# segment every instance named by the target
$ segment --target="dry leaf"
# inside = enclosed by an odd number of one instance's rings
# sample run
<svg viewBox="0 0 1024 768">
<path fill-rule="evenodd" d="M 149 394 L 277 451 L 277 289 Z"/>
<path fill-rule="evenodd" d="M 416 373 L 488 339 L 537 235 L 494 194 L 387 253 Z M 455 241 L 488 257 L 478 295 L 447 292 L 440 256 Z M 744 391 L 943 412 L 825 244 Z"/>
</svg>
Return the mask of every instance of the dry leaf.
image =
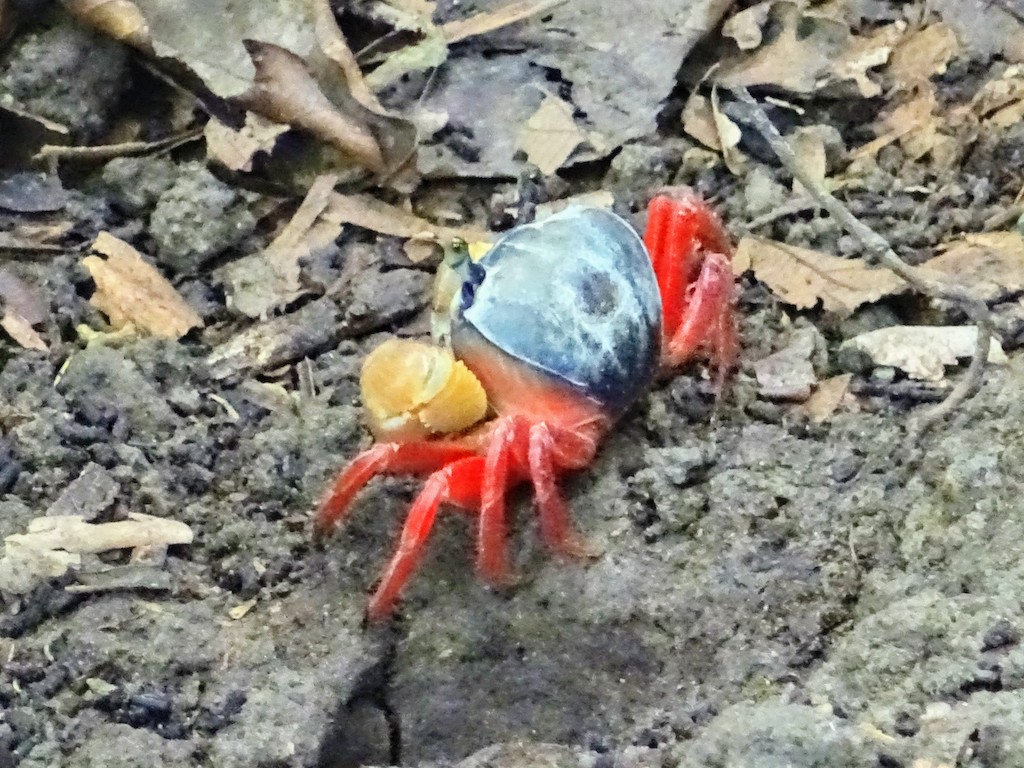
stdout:
<svg viewBox="0 0 1024 768">
<path fill-rule="evenodd" d="M 847 373 L 832 377 L 820 382 L 815 391 L 802 407 L 814 423 L 821 423 L 829 419 L 849 397 L 849 386 L 854 374 Z"/>
<path fill-rule="evenodd" d="M 790 138 L 790 144 L 802 168 L 814 180 L 823 186 L 827 168 L 826 151 L 821 126 L 805 126 L 794 131 Z M 804 190 L 803 185 L 795 178 L 792 186 L 794 195 L 802 195 Z"/>
<path fill-rule="evenodd" d="M 573 205 L 596 207 L 610 210 L 614 204 L 614 196 L 609 190 L 595 190 L 590 192 L 586 192 L 537 205 L 535 211 L 535 221 L 541 221 L 562 210 Z M 474 255 L 474 259 L 479 258 Z"/>
<path fill-rule="evenodd" d="M 683 127 L 686 132 L 705 146 L 716 151 L 722 151 L 721 142 L 710 100 L 695 90 L 691 94 L 687 101 L 682 114 Z"/>
<path fill-rule="evenodd" d="M 906 284 L 889 270 L 869 267 L 861 260 L 841 258 L 760 238 L 744 237 L 739 243 L 733 262 L 734 274 L 740 274 L 750 268 L 758 280 L 764 283 L 783 301 L 800 309 L 813 308 L 820 300 L 824 309 L 842 316 L 848 315 L 861 305 L 906 290 Z"/>
<path fill-rule="evenodd" d="M 314 32 L 321 50 L 327 57 L 337 65 L 353 98 L 366 108 L 379 114 L 388 114 L 368 86 L 356 59 L 337 23 L 329 0 L 314 0 L 313 8 L 314 14 Z"/>
<path fill-rule="evenodd" d="M 116 549 L 128 549 L 142 546 L 187 544 L 193 541 L 193 533 L 189 526 L 179 521 L 137 513 L 129 513 L 128 520 L 96 524 L 87 522 L 81 517 L 76 515 L 42 517 L 33 519 L 29 524 L 27 533 L 11 535 L 5 539 L 6 543 L 38 550 L 60 550 L 76 554 L 98 553 Z"/>
<path fill-rule="evenodd" d="M 926 263 L 925 267 L 930 271 L 938 271 L 972 294 L 986 301 L 992 301 L 1024 289 L 1024 237 L 1017 230 L 966 235 L 963 240 L 943 246 L 943 252 Z"/>
<path fill-rule="evenodd" d="M 218 272 L 226 287 L 231 307 L 253 318 L 265 315 L 268 311 L 294 300 L 303 293 L 300 281 L 300 260 L 329 247 L 341 235 L 342 225 L 337 213 L 327 210 L 338 177 L 331 175 L 325 175 L 318 178 L 310 188 L 302 203 L 290 221 L 264 251 L 228 264 Z"/>
<path fill-rule="evenodd" d="M 331 196 L 328 208 L 329 214 L 344 222 L 386 235 L 409 238 L 434 237 L 441 241 L 449 241 L 454 238 L 460 238 L 469 242 L 493 240 L 492 235 L 488 232 L 467 227 L 457 228 L 435 224 L 402 209 L 379 200 L 369 195 L 344 195 L 336 193 Z"/>
<path fill-rule="evenodd" d="M 247 108 L 278 122 L 303 128 L 335 147 L 361 165 L 381 175 L 386 169 L 381 147 L 364 122 L 353 115 L 339 110 L 323 92 L 301 57 L 279 46 L 251 40 L 245 42 L 256 70 L 254 85 L 237 99 Z"/>
<path fill-rule="evenodd" d="M 31 326 L 44 322 L 48 315 L 47 308 L 32 288 L 10 271 L 0 268 L 0 325 L 14 341 L 24 348 L 47 352 L 48 345 Z"/>
<path fill-rule="evenodd" d="M 68 10 L 82 22 L 106 34 L 114 39 L 139 48 L 149 48 L 151 40 L 148 23 L 136 4 L 127 0 L 68 0 L 65 4 Z"/>
<path fill-rule="evenodd" d="M 527 121 L 517 138 L 517 146 L 526 153 L 528 161 L 537 166 L 544 175 L 550 175 L 559 169 L 572 154 L 575 149 L 587 139 L 586 133 L 578 126 L 573 118 L 573 110 L 571 106 L 555 96 L 548 95 L 542 102 L 538 109 Z"/>
<path fill-rule="evenodd" d="M 48 351 L 48 346 L 39 334 L 33 329 L 31 324 L 23 316 L 12 310 L 7 309 L 0 318 L 0 325 L 13 340 L 25 349 L 31 349 L 44 352 Z"/>
<path fill-rule="evenodd" d="M 522 0 L 518 2 L 512 2 L 495 10 L 478 13 L 466 19 L 449 22 L 441 27 L 442 32 L 449 45 L 476 36 L 485 34 L 544 13 L 562 4 L 568 0 Z"/>
<path fill-rule="evenodd" d="M 731 172 L 737 175 L 744 175 L 747 165 L 746 156 L 739 150 L 738 146 L 743 134 L 738 126 L 721 110 L 720 105 L 717 86 L 712 88 L 711 99 L 712 116 L 717 134 L 720 149 L 724 162 Z"/>
<path fill-rule="evenodd" d="M 946 24 L 936 23 L 908 35 L 896 45 L 892 53 L 888 70 L 894 81 L 896 90 L 909 90 L 928 81 L 934 75 L 944 73 L 950 59 L 958 53 L 959 47 L 955 34 Z"/>
<path fill-rule="evenodd" d="M 945 366 L 957 364 L 960 359 L 973 356 L 977 343 L 978 328 L 972 326 L 894 326 L 862 334 L 844 342 L 841 348 L 850 348 L 862 351 L 869 356 L 876 366 L 886 366 L 898 368 L 914 379 L 930 381 L 941 381 L 945 375 Z M 993 338 L 990 343 L 988 362 L 995 364 L 1005 363 L 1007 359 L 998 341 Z"/>
<path fill-rule="evenodd" d="M 176 339 L 181 337 L 191 329 L 202 325 L 202 319 L 181 297 L 164 277 L 152 266 L 146 262 L 134 248 L 106 232 L 101 232 L 92 246 L 93 251 L 108 258 L 91 255 L 84 258 L 81 263 L 89 272 L 96 284 L 96 291 L 90 301 L 92 305 L 107 315 L 112 328 L 119 329 L 130 323 L 154 335 Z"/>
<path fill-rule="evenodd" d="M 868 97 L 878 95 L 882 89 L 867 75 L 868 71 L 885 63 L 902 29 L 900 25 L 889 25 L 872 34 L 852 35 L 846 23 L 830 16 L 806 12 L 793 2 L 775 2 L 769 11 L 767 23 L 779 29 L 778 34 L 768 43 L 723 65 L 713 78 L 716 82 L 727 87 L 773 85 L 798 94 L 810 94 L 828 87 L 833 89 L 852 81 L 857 95 Z"/>
<path fill-rule="evenodd" d="M 870 98 L 880 95 L 882 91 L 881 86 L 868 76 L 868 72 L 885 64 L 888 60 L 894 47 L 903 33 L 905 25 L 901 22 L 882 27 L 872 33 L 852 36 L 833 64 L 831 71 L 831 79 L 837 82 L 850 81 L 854 82 L 861 97 Z"/>
</svg>

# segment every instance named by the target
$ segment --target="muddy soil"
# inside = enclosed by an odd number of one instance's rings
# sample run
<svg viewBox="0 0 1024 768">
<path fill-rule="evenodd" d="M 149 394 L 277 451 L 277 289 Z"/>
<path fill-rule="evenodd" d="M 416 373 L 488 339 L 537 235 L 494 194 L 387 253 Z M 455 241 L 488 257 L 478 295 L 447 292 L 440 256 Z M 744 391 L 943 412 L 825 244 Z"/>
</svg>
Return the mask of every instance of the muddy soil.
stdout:
<svg viewBox="0 0 1024 768">
<path fill-rule="evenodd" d="M 858 409 L 815 424 L 796 406 L 759 397 L 749 364 L 786 345 L 796 329 L 816 326 L 825 339 L 817 375 L 840 373 L 837 342 L 864 329 L 922 317 L 923 303 L 908 298 L 871 307 L 840 323 L 814 311 L 798 316 L 747 277 L 738 285 L 744 365 L 719 399 L 699 367 L 659 386 L 624 416 L 592 465 L 564 485 L 578 529 L 601 553 L 592 563 L 560 562 L 539 546 L 527 495 L 518 496 L 513 546 L 520 583 L 505 592 L 486 588 L 472 574 L 473 530 L 461 515 L 444 515 L 394 624 L 365 626 L 364 601 L 418 484 L 412 479 L 379 479 L 362 495 L 347 526 L 320 549 L 310 541 L 310 511 L 333 472 L 370 440 L 361 422 L 357 379 L 361 359 L 386 333 L 423 334 L 431 268 L 406 261 L 395 242 L 353 229 L 305 272 L 326 286 L 360 263 L 342 291 L 291 306 L 284 322 L 306 329 L 303 361 L 268 373 L 223 375 L 210 353 L 245 324 L 227 311 L 212 269 L 267 242 L 247 207 L 257 196 L 214 177 L 188 146 L 171 153 L 73 169 L 52 212 L 0 212 L 0 228 L 70 222 L 61 254 L 3 255 L 4 266 L 39 288 L 50 314 L 49 352 L 32 352 L 0 339 L 0 537 L 23 532 L 34 517 L 74 512 L 99 523 L 139 512 L 183 521 L 195 532 L 193 544 L 171 547 L 162 565 L 139 566 L 117 552 L 86 557 L 79 571 L 0 596 L 0 766 L 291 768 L 376 766 L 800 766 L 1024 766 L 1024 522 L 1020 500 L 1024 495 L 1024 368 L 1014 354 L 1022 328 L 1002 327 L 1010 365 L 988 369 L 981 392 L 911 452 L 901 450 L 909 420 L 934 398 L 883 372 L 857 371 Z M 978 146 L 963 172 L 938 178 L 903 160 L 895 145 L 848 201 L 905 256 L 919 260 L 954 231 L 977 230 L 1016 196 L 1024 130 L 1012 129 L 996 144 Z M 618 208 L 641 228 L 648 191 L 666 183 L 688 183 L 710 199 L 734 231 L 789 199 L 782 175 L 739 180 L 722 168 L 683 164 L 687 140 L 669 130 L 561 181 L 521 181 L 534 199 L 601 187 L 614 190 Z M 211 329 L 176 342 L 134 338 L 82 340 L 77 326 L 104 327 L 104 317 L 87 302 L 94 286 L 71 249 L 106 230 L 131 241 L 163 268 Z M 841 254 L 854 247 L 831 220 L 807 212 L 775 219 L 757 233 Z M 428 186 L 416 202 L 427 210 L 455 201 L 480 214 L 515 195 L 516 183 L 498 181 Z M 61 115 L 93 136 L 121 97 L 86 72 L 74 82 L 89 94 L 40 92 L 39 102 L 85 109 L 90 118 Z M 808 107 L 850 139 L 860 135 L 857 116 L 827 102 Z M 54 59 L 24 48 L 3 70 L 7 85 L 33 78 L 33 62 Z M 97 44 L 63 31 L 20 44 L 67 51 Z M 147 78 L 106 47 L 109 64 L 125 78 Z M 938 308 L 931 318 L 961 323 L 955 308 Z"/>
</svg>

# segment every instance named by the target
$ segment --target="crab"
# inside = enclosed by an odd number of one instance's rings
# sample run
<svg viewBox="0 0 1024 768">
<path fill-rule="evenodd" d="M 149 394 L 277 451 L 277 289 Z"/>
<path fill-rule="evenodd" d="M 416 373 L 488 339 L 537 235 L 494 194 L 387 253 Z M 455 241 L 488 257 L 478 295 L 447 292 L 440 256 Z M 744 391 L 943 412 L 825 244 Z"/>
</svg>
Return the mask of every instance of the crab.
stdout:
<svg viewBox="0 0 1024 768">
<path fill-rule="evenodd" d="M 596 554 L 575 531 L 558 484 L 561 475 L 588 467 L 611 426 L 658 380 L 699 355 L 710 361 L 719 391 L 739 351 L 733 309 L 732 246 L 718 218 L 693 192 L 675 190 L 652 198 L 644 240 L 623 218 L 598 207 L 570 207 L 542 221 L 512 229 L 476 262 L 461 251 L 445 262 L 455 286 L 440 346 L 410 341 L 391 341 L 369 355 L 360 380 L 377 443 L 353 459 L 328 489 L 314 521 L 318 538 L 330 532 L 344 519 L 359 491 L 378 474 L 424 474 L 428 476 L 408 513 L 396 548 L 366 608 L 369 619 L 389 617 L 422 555 L 439 510 L 445 503 L 466 512 L 476 524 L 476 570 L 485 582 L 501 587 L 513 581 L 507 548 L 509 490 L 525 481 L 533 485 L 541 539 L 550 550 L 569 558 L 589 558 Z M 473 425 L 487 411 L 493 418 Z"/>
</svg>

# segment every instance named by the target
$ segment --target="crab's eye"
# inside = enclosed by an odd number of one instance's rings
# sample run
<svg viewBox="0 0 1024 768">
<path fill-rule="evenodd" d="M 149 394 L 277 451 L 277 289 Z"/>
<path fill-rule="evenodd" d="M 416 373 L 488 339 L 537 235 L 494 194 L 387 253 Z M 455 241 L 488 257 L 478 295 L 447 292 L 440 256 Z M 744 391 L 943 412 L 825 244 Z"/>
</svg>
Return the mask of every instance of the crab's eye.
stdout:
<svg viewBox="0 0 1024 768">
<path fill-rule="evenodd" d="M 486 275 L 485 269 L 478 264 L 474 263 L 470 263 L 467 268 L 466 277 L 461 288 L 460 309 L 464 311 L 472 305 L 477 289 L 484 279 Z"/>
</svg>

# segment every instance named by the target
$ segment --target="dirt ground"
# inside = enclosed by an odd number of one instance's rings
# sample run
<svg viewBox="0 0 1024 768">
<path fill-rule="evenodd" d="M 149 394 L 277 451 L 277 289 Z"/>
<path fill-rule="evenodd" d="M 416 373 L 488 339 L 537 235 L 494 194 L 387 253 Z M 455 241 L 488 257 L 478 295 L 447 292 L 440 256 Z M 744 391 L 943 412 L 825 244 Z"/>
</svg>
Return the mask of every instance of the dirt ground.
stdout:
<svg viewBox="0 0 1024 768">
<path fill-rule="evenodd" d="M 165 152 L 63 166 L 44 181 L 12 169 L 0 178 L 0 233 L 58 227 L 52 251 L 0 247 L 0 268 L 32 287 L 44 307 L 45 351 L 26 349 L 0 333 L 0 538 L 25 532 L 34 518 L 75 513 L 102 524 L 139 512 L 187 524 L 194 539 L 155 562 L 136 562 L 125 549 L 89 554 L 65 575 L 38 579 L 0 570 L 0 767 L 352 768 L 374 766 L 658 768 L 676 766 L 979 768 L 1024 765 L 1024 426 L 1019 292 L 992 304 L 1007 363 L 987 367 L 980 392 L 906 452 L 907 425 L 964 373 L 932 386 L 838 352 L 844 339 L 892 324 L 963 324 L 963 310 L 906 293 L 867 304 L 845 317 L 818 307 L 797 311 L 748 272 L 736 282 L 743 349 L 740 369 L 719 399 L 700 365 L 657 387 L 626 414 L 589 468 L 564 483 L 576 526 L 602 553 L 589 565 L 553 559 L 537 541 L 527 493 L 517 494 L 513 549 L 522 581 L 504 593 L 487 588 L 472 573 L 473 529 L 463 515 L 444 515 L 393 624 L 364 625 L 365 600 L 418 484 L 408 477 L 377 480 L 360 497 L 349 524 L 319 549 L 310 540 L 310 515 L 328 479 L 370 439 L 362 423 L 357 375 L 364 355 L 390 334 L 424 334 L 434 262 L 410 262 L 398 239 L 355 227 L 301 265 L 311 290 L 265 321 L 292 338 L 300 353 L 259 370 L 225 363 L 224 344 L 255 323 L 228 308 L 217 268 L 267 245 L 264 194 L 211 171 L 195 143 Z M 605 188 L 640 231 L 650 191 L 668 184 L 688 184 L 710 200 L 732 231 L 853 258 L 858 246 L 829 216 L 807 208 L 764 218 L 792 200 L 790 179 L 755 135 L 741 145 L 758 170 L 734 175 L 723 162 L 693 162 L 695 141 L 678 123 L 689 88 L 683 84 L 662 105 L 661 127 L 602 157 L 547 176 L 431 180 L 420 185 L 413 201 L 423 216 L 454 208 L 478 226 L 510 224 L 495 212 Z M 1024 155 L 1024 123 L 974 140 L 958 162 L 942 169 L 914 160 L 895 142 L 841 195 L 853 212 L 914 264 L 961 232 L 980 232 L 1016 204 Z M 164 86 L 120 46 L 53 19 L 21 28 L 3 51 L 0 86 L 40 113 L 74 126 L 80 143 L 98 143 L 129 103 L 145 116 L 145 93 Z M 109 317 L 89 303 L 96 284 L 81 264 L 82 250 L 104 230 L 138 247 L 167 277 L 205 325 L 178 340 L 115 334 L 89 338 L 80 327 L 109 331 Z M 852 372 L 848 405 L 818 421 L 802 405 L 765 395 L 753 364 L 812 330 L 816 379 Z M 832 125 L 844 147 L 864 144 L 871 101 L 818 98 L 803 102 L 802 123 Z M 1008 63 L 963 55 L 933 79 L 942 104 L 965 100 Z M 38 199 L 35 211 L 3 201 Z M 438 139 L 457 146 L 457 130 Z"/>
</svg>

